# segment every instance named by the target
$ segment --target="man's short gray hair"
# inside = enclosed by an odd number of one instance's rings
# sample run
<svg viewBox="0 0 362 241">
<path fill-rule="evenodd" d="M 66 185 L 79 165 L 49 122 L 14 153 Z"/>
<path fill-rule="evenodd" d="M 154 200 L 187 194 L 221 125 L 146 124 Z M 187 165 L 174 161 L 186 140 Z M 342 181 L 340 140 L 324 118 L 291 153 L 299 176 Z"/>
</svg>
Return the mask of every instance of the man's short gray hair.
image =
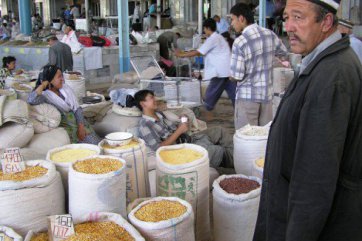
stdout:
<svg viewBox="0 0 362 241">
<path fill-rule="evenodd" d="M 316 15 L 316 22 L 318 23 L 322 21 L 328 13 L 331 13 L 330 11 L 323 7 L 316 4 L 314 4 L 314 8 Z M 337 26 L 338 24 L 338 17 L 336 16 L 337 15 L 332 13 L 333 15 L 333 26 Z"/>
</svg>

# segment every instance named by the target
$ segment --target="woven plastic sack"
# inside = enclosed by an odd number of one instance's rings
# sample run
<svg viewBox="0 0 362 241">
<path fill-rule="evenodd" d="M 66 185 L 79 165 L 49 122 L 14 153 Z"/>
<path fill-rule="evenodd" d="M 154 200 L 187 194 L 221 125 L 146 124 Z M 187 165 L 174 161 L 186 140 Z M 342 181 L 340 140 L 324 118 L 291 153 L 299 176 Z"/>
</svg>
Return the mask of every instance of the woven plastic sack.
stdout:
<svg viewBox="0 0 362 241">
<path fill-rule="evenodd" d="M 213 209 L 214 231 L 214 240 L 217 241 L 252 240 L 254 232 L 257 216 L 261 189 L 260 187 L 246 194 L 237 195 L 228 193 L 221 188 L 219 184 L 224 179 L 236 177 L 244 178 L 256 181 L 261 185 L 261 179 L 254 177 L 250 177 L 238 174 L 239 175 L 224 175 L 215 180 L 213 186 Z"/>
<path fill-rule="evenodd" d="M 79 161 L 80 162 L 89 159 L 95 158 L 108 159 L 115 159 L 122 163 L 122 166 L 119 170 L 105 174 L 87 174 L 76 171 L 73 167 L 74 164 L 70 166 L 69 175 L 69 210 L 74 219 L 78 219 L 83 216 L 91 212 L 109 212 L 121 214 L 123 217 L 127 217 L 126 206 L 126 162 L 122 159 L 111 156 L 95 156 Z"/>
<path fill-rule="evenodd" d="M 47 216 L 52 215 L 62 214 L 65 212 L 64 205 L 64 192 L 60 176 L 56 171 L 54 164 L 46 161 L 27 161 L 25 165 L 30 166 L 39 165 L 49 170 L 44 176 L 21 182 L 9 181 L 0 181 L 0 208 L 3 212 L 0 212 L 0 218 L 2 225 L 11 227 L 19 233 L 19 234 L 24 236 L 29 230 L 33 230 L 37 232 L 47 228 Z"/>
<path fill-rule="evenodd" d="M 100 142 L 98 146 L 102 150 L 103 154 L 113 156 L 124 159 L 127 165 L 127 204 L 138 198 L 148 197 L 150 192 L 149 189 L 148 168 L 146 147 L 145 142 L 141 139 L 137 139 L 140 145 L 122 150 L 103 148 L 103 147 L 106 142 L 104 140 Z"/>
<path fill-rule="evenodd" d="M 180 145 L 176 145 L 161 147 L 156 151 L 157 165 L 157 187 L 156 185 L 157 196 L 166 196 L 170 197 L 175 196 L 187 201 L 192 205 L 195 216 L 195 225 L 196 240 L 210 240 L 210 229 L 209 206 L 209 159 L 207 150 L 200 146 L 192 144 L 182 144 Z M 192 149 L 201 153 L 203 157 L 190 163 L 179 165 L 172 165 L 164 162 L 160 156 L 160 152 L 164 150 L 180 149 L 183 148 Z"/>
<path fill-rule="evenodd" d="M 170 197 L 159 197 L 140 203 L 136 208 L 132 210 L 128 217 L 130 221 L 140 232 L 144 236 L 146 240 L 159 241 L 170 240 L 181 241 L 185 240 L 190 241 L 195 241 L 194 226 L 194 218 L 193 211 L 191 205 L 187 202 L 178 198 Z M 185 213 L 179 217 L 168 220 L 157 222 L 148 222 L 142 221 L 135 217 L 135 213 L 143 206 L 151 202 L 160 201 L 162 200 L 175 201 L 180 203 L 188 208 Z"/>
<path fill-rule="evenodd" d="M 247 125 L 240 129 L 236 131 L 233 138 L 234 144 L 234 164 L 236 173 L 245 175 L 249 176 L 252 174 L 253 164 L 254 161 L 265 156 L 267 142 L 269 130 L 269 124 L 263 127 Z"/>
<path fill-rule="evenodd" d="M 29 108 L 29 115 L 31 120 L 33 124 L 34 130 L 36 134 L 44 133 L 49 131 L 58 127 L 61 121 L 61 115 L 59 111 L 53 106 L 49 104 L 42 104 L 38 105 L 30 105 Z"/>
</svg>

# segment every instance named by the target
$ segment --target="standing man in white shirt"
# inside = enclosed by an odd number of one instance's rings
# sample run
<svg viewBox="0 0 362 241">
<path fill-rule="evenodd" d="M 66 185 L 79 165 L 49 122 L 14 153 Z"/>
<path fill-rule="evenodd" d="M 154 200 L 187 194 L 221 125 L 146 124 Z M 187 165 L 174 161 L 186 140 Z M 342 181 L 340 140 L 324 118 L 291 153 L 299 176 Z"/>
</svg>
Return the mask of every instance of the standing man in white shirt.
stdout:
<svg viewBox="0 0 362 241">
<path fill-rule="evenodd" d="M 216 21 L 217 29 L 217 31 L 219 34 L 224 36 L 224 34 L 229 33 L 230 24 L 229 26 L 229 24 L 225 19 L 220 17 L 221 16 L 216 15 L 212 18 Z"/>
<path fill-rule="evenodd" d="M 141 21 L 140 20 L 140 2 L 137 2 L 135 6 L 133 15 L 133 19 L 132 23 L 134 24 L 137 23 L 137 20 Z"/>
<path fill-rule="evenodd" d="M 73 24 L 69 24 L 68 22 L 64 31 L 65 34 L 61 42 L 62 42 L 69 45 L 71 49 L 72 53 L 78 53 L 82 48 L 81 44 L 78 41 L 76 34 L 74 30 L 75 29 Z"/>
<path fill-rule="evenodd" d="M 198 50 L 182 53 L 179 51 L 175 52 L 176 56 L 181 57 L 192 57 L 201 55 L 205 55 L 205 80 L 211 80 L 206 92 L 204 99 L 204 104 L 207 111 L 212 111 L 225 89 L 234 107 L 235 103 L 235 99 L 236 83 L 229 80 L 230 72 L 230 60 L 231 52 L 229 46 L 224 37 L 216 32 L 216 24 L 215 20 L 210 18 L 204 21 L 203 25 L 203 29 L 207 38 L 205 42 Z"/>
<path fill-rule="evenodd" d="M 71 11 L 71 15 L 73 15 L 73 18 L 76 19 L 80 17 L 80 13 L 79 8 L 75 5 L 73 5 Z"/>
</svg>

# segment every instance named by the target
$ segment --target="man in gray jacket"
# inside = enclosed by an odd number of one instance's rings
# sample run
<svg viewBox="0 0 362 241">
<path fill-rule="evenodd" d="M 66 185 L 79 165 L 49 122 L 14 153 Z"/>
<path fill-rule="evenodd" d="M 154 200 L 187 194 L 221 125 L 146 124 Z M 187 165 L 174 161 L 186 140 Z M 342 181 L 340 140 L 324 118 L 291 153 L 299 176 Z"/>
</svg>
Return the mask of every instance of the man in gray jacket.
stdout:
<svg viewBox="0 0 362 241">
<path fill-rule="evenodd" d="M 258 218 L 253 241 L 360 241 L 362 237 L 362 94 L 362 68 L 359 60 L 350 45 L 349 38 L 341 36 L 337 29 L 338 21 L 336 15 L 339 4 L 332 0 L 287 0 L 283 16 L 292 52 L 304 55 L 300 70 L 288 88 L 281 102 L 271 128 L 268 140 Z"/>
<path fill-rule="evenodd" d="M 68 45 L 63 43 L 59 41 L 58 40 L 56 36 L 52 36 L 47 39 L 48 44 L 50 45 L 49 54 L 49 64 L 58 66 L 61 70 L 62 72 L 67 71 L 65 70 L 72 71 L 73 69 L 73 61 L 71 49 Z"/>
</svg>

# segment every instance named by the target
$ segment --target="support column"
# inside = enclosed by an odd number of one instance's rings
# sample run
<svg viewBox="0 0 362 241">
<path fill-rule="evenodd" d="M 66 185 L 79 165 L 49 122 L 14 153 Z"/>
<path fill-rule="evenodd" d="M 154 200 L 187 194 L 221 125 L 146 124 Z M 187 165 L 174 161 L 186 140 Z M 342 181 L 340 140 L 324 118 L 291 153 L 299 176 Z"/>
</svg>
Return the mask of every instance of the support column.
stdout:
<svg viewBox="0 0 362 241">
<path fill-rule="evenodd" d="M 118 20 L 119 42 L 119 55 L 120 73 L 128 72 L 130 68 L 130 53 L 129 40 L 129 36 L 128 5 L 128 0 L 117 0 L 118 8 Z"/>
<path fill-rule="evenodd" d="M 157 0 L 157 5 L 156 9 L 157 17 L 157 25 L 161 30 L 161 0 Z"/>
<path fill-rule="evenodd" d="M 86 26 L 86 32 L 89 33 L 89 0 L 85 0 L 85 10 Z"/>
<path fill-rule="evenodd" d="M 19 10 L 19 16 L 21 33 L 27 35 L 31 35 L 32 31 L 31 19 L 30 6 L 30 1 L 28 0 L 18 0 Z"/>
<path fill-rule="evenodd" d="M 260 0 L 259 3 L 259 26 L 264 27 L 266 27 L 266 0 Z"/>
<path fill-rule="evenodd" d="M 203 0 L 198 0 L 198 31 L 200 35 L 201 35 L 203 31 L 202 27 L 203 23 Z"/>
</svg>

